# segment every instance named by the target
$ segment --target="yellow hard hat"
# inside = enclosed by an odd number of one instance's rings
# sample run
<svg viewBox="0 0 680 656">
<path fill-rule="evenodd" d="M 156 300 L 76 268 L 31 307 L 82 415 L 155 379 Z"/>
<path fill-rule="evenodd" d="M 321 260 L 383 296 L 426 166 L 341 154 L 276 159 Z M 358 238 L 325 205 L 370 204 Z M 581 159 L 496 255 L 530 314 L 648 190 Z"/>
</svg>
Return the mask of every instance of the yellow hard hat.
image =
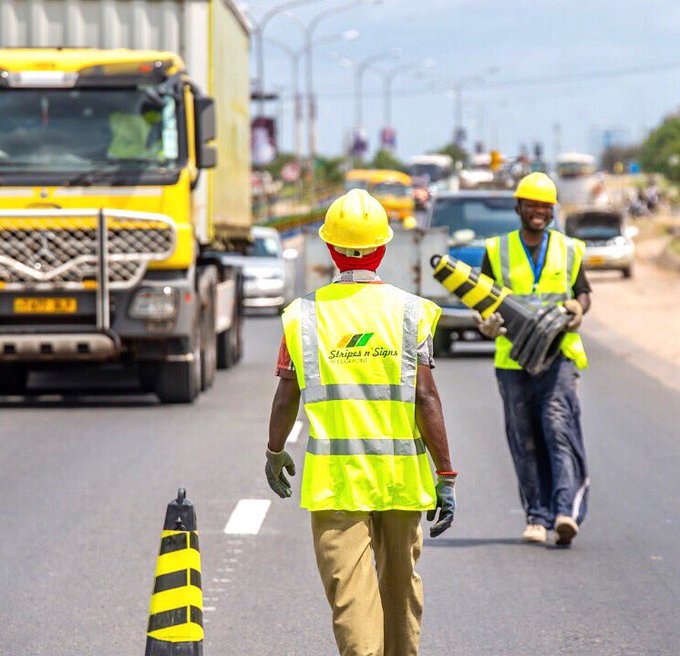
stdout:
<svg viewBox="0 0 680 656">
<path fill-rule="evenodd" d="M 340 248 L 359 249 L 367 249 L 376 248 L 389 242 L 393 236 L 393 232 L 389 224 L 387 215 L 382 205 L 365 190 L 353 189 L 333 202 L 327 211 L 324 222 L 319 231 L 320 237 L 327 243 Z"/>
<path fill-rule="evenodd" d="M 557 192 L 555 184 L 546 174 L 539 172 L 534 172 L 521 179 L 514 194 L 514 198 L 532 200 L 552 204 L 557 204 Z"/>
</svg>

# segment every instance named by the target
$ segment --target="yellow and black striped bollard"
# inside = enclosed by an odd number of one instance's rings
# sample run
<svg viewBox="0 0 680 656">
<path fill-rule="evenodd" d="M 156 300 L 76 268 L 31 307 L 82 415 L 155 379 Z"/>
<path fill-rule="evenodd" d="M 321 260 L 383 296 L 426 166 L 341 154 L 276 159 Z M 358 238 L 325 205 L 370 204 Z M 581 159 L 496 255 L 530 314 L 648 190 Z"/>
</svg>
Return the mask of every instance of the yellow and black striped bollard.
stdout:
<svg viewBox="0 0 680 656">
<path fill-rule="evenodd" d="M 553 303 L 548 303 L 542 306 L 534 306 L 514 296 L 509 288 L 496 285 L 494 280 L 484 274 L 474 272 L 470 266 L 463 262 L 447 255 L 434 255 L 431 259 L 431 264 L 434 269 L 433 276 L 449 291 L 454 294 L 468 307 L 479 312 L 484 320 L 497 311 L 503 318 L 507 332 L 506 336 L 512 343 L 511 357 L 533 376 L 546 370 L 559 355 L 562 341 L 571 316 L 564 308 Z"/>
<path fill-rule="evenodd" d="M 147 632 L 146 656 L 203 656 L 203 606 L 201 576 L 201 564 L 195 510 L 184 489 L 180 487 L 177 498 L 168 504 L 156 566 Z"/>
</svg>

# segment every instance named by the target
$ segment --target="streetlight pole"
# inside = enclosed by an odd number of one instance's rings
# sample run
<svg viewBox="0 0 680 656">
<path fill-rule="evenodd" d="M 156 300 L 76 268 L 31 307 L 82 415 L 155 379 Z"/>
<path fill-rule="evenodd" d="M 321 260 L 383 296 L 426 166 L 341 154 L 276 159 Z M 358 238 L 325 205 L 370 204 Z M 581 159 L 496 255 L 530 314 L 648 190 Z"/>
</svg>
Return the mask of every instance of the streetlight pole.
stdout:
<svg viewBox="0 0 680 656">
<path fill-rule="evenodd" d="M 308 106 L 308 145 L 311 169 L 314 177 L 314 166 L 317 150 L 317 106 L 314 92 L 313 67 L 313 48 L 314 44 L 313 35 L 315 30 L 322 21 L 329 17 L 345 11 L 369 4 L 380 4 L 383 0 L 352 0 L 347 3 L 327 9 L 316 16 L 306 25 L 305 32 L 306 74 L 306 87 Z"/>
<path fill-rule="evenodd" d="M 363 79 L 365 72 L 377 62 L 390 57 L 398 57 L 401 53 L 400 48 L 393 48 L 376 54 L 359 61 L 345 60 L 353 64 L 355 75 L 355 84 L 354 88 L 355 102 L 355 130 L 361 130 L 363 126 Z"/>
<path fill-rule="evenodd" d="M 454 107 L 453 111 L 454 117 L 453 143 L 458 146 L 462 147 L 463 111 L 463 86 L 471 82 L 476 82 L 483 81 L 486 75 L 494 74 L 499 71 L 497 67 L 490 67 L 477 74 L 468 75 L 450 83 L 449 88 L 452 94 L 454 102 Z"/>
<path fill-rule="evenodd" d="M 392 127 L 392 86 L 395 78 L 402 74 L 415 70 L 425 70 L 431 68 L 436 62 L 432 59 L 428 58 L 424 60 L 413 62 L 398 67 L 388 72 L 384 72 L 376 70 L 383 78 L 383 127 L 386 128 Z"/>
<path fill-rule="evenodd" d="M 285 43 L 276 39 L 271 38 L 267 38 L 268 42 L 276 46 L 287 53 L 291 60 L 291 66 L 292 80 L 291 85 L 294 103 L 293 140 L 296 157 L 298 161 L 302 161 L 303 137 L 303 125 L 302 96 L 299 89 L 299 78 L 300 60 L 306 53 L 306 47 L 304 46 L 296 50 Z M 322 37 L 313 41 L 314 46 L 341 40 L 349 41 L 358 38 L 359 34 L 356 30 L 349 30 L 342 32 Z"/>
<path fill-rule="evenodd" d="M 271 8 L 257 21 L 249 16 L 249 21 L 253 24 L 254 40 L 256 47 L 257 92 L 256 97 L 258 101 L 258 115 L 263 117 L 265 108 L 264 57 L 264 32 L 266 27 L 270 20 L 280 13 L 299 6 L 311 4 L 321 0 L 288 0 L 288 1 Z"/>
</svg>

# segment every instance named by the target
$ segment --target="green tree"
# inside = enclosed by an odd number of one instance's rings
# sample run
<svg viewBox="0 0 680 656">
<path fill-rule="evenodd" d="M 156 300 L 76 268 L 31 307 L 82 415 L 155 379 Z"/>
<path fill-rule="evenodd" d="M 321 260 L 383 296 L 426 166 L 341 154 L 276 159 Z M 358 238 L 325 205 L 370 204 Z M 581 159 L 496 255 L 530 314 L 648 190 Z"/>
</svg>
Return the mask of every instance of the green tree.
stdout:
<svg viewBox="0 0 680 656">
<path fill-rule="evenodd" d="M 344 169 L 346 162 L 345 157 L 331 157 L 317 156 L 316 161 L 316 168 L 317 182 L 323 186 L 329 186 L 341 184 L 344 178 Z"/>
<path fill-rule="evenodd" d="M 640 156 L 640 162 L 643 169 L 648 172 L 661 173 L 673 182 L 680 183 L 680 112 L 667 116 L 661 124 L 649 134 L 642 146 Z"/>
<path fill-rule="evenodd" d="M 386 149 L 379 149 L 373 159 L 369 166 L 372 168 L 394 170 L 406 172 L 409 168 L 390 151 Z"/>
</svg>

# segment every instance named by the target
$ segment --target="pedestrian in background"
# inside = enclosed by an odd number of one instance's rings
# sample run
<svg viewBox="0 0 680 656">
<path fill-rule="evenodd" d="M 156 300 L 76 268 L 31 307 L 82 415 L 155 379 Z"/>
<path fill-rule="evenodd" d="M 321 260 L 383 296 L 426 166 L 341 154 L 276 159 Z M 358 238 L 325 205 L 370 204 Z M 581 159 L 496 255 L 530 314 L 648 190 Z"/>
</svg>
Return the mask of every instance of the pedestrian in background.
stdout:
<svg viewBox="0 0 680 656">
<path fill-rule="evenodd" d="M 423 606 L 422 582 L 415 570 L 422 548 L 421 512 L 427 509 L 429 521 L 439 517 L 429 532 L 434 538 L 450 527 L 454 518 L 456 473 L 452 470 L 441 404 L 432 373 L 432 339 L 441 310 L 433 303 L 381 282 L 376 272 L 393 235 L 384 208 L 364 190 L 353 190 L 331 204 L 320 232 L 340 273 L 331 284 L 293 302 L 283 314 L 284 335 L 276 372 L 280 379 L 271 412 L 266 470 L 269 485 L 282 499 L 291 496 L 291 486 L 283 470 L 294 476 L 296 467 L 283 446 L 297 416 L 301 397 L 311 427 L 305 460 L 300 505 L 311 511 L 313 542 L 318 568 L 333 615 L 333 627 L 340 655 L 346 656 L 412 656 L 418 654 Z M 435 487 L 426 449 L 435 463 L 438 479 Z"/>
<path fill-rule="evenodd" d="M 520 495 L 526 514 L 526 526 L 521 538 L 526 542 L 543 543 L 547 542 L 547 530 L 555 529 L 558 545 L 568 546 L 577 534 L 586 514 L 589 482 L 580 418 L 580 407 L 576 389 L 579 369 L 587 368 L 587 360 L 582 341 L 577 331 L 590 305 L 590 287 L 582 267 L 585 244 L 548 228 L 553 218 L 553 208 L 557 201 L 556 186 L 544 173 L 532 173 L 521 180 L 514 195 L 517 200 L 516 210 L 521 219 L 521 230 L 487 240 L 482 272 L 530 303 L 540 305 L 551 301 L 563 305 L 573 316 L 562 344 L 560 355 L 546 372 L 532 377 L 510 358 L 512 344 L 505 336 L 502 317 L 496 312 L 479 324 L 480 331 L 488 337 L 496 339 L 495 368 L 504 409 L 507 438 L 519 482 Z"/>
</svg>

